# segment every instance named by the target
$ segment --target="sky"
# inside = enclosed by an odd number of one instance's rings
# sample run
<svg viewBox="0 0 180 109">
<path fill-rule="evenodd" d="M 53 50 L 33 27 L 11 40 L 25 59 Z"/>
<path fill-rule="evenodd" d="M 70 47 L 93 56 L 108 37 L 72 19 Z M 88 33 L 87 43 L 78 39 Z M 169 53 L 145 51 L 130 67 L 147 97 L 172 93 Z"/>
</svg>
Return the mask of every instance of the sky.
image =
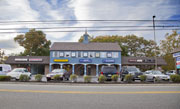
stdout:
<svg viewBox="0 0 180 109">
<path fill-rule="evenodd" d="M 180 20 L 180 0 L 0 0 L 0 21 L 39 21 L 48 20 L 46 21 L 55 20 L 152 20 L 152 16 L 156 15 L 155 20 Z M 0 32 L 5 32 L 10 30 L 1 30 L 3 28 L 18 28 L 49 27 L 71 26 L 74 27 L 81 26 L 85 27 L 102 26 L 106 25 L 107 26 L 143 26 L 152 25 L 152 22 L 144 23 L 146 22 L 140 22 L 110 23 L 110 24 L 94 22 L 83 23 L 75 22 L 69 22 L 71 23 L 59 24 L 22 24 L 16 23 L 2 24 L 0 23 Z M 6 55 L 8 55 L 12 53 L 17 54 L 24 51 L 24 48 L 15 43 L 13 39 L 20 33 L 6 33 L 0 34 L 0 48 L 4 50 Z M 45 32 L 47 39 L 53 42 L 77 42 L 80 37 L 85 33 L 83 32 L 55 32 L 57 33 L 49 32 Z M 101 35 L 120 35 L 124 36 L 126 35 L 133 34 L 142 37 L 149 40 L 149 39 L 153 40 L 153 31 L 108 31 L 104 32 L 88 32 L 88 34 L 95 37 Z M 161 31 L 156 31 L 156 35 L 158 43 L 165 38 L 165 33 L 171 33 L 171 30 L 165 30 Z M 29 30 L 11 30 L 9 31 L 16 32 L 25 32 Z M 174 24 L 180 26 L 180 22 Z M 80 29 L 85 31 L 85 28 Z M 76 29 L 70 29 L 73 30 L 78 30 Z M 62 30 L 67 30 L 66 28 Z M 158 25 L 158 23 L 155 24 Z"/>
</svg>

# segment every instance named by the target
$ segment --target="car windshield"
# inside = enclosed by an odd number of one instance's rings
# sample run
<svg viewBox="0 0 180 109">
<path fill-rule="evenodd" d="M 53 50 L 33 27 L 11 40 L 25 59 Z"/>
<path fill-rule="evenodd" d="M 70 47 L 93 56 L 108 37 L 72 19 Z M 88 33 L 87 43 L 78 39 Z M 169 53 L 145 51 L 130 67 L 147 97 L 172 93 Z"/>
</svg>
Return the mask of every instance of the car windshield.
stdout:
<svg viewBox="0 0 180 109">
<path fill-rule="evenodd" d="M 159 71 L 152 71 L 152 73 L 156 75 L 157 74 L 163 74 Z"/>
<path fill-rule="evenodd" d="M 11 71 L 13 72 L 23 72 L 24 69 L 15 69 L 13 70 Z"/>
<path fill-rule="evenodd" d="M 102 71 L 104 73 L 116 73 L 117 72 L 115 67 L 104 67 Z"/>
<path fill-rule="evenodd" d="M 140 70 L 134 67 L 131 67 L 127 68 L 127 71 L 132 72 L 136 71 L 134 72 L 140 72 Z"/>
<path fill-rule="evenodd" d="M 64 73 L 66 71 L 63 69 L 55 69 L 51 72 L 54 73 Z"/>
</svg>

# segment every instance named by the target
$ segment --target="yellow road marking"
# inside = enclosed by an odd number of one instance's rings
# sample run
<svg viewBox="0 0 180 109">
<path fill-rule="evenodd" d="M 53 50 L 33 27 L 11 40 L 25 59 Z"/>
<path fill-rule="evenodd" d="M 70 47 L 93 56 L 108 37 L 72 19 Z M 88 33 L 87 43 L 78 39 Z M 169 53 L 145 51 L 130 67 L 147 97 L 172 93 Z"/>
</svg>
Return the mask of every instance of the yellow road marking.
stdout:
<svg viewBox="0 0 180 109">
<path fill-rule="evenodd" d="M 0 89 L 0 92 L 22 92 L 26 93 L 24 92 L 33 93 L 49 93 L 64 94 L 174 94 L 172 93 L 176 94 L 180 93 L 180 91 L 136 91 L 132 92 L 134 91 L 130 92 L 121 91 L 117 92 L 100 92 L 84 91 L 55 91 L 39 90 L 22 90 L 6 89 Z"/>
</svg>

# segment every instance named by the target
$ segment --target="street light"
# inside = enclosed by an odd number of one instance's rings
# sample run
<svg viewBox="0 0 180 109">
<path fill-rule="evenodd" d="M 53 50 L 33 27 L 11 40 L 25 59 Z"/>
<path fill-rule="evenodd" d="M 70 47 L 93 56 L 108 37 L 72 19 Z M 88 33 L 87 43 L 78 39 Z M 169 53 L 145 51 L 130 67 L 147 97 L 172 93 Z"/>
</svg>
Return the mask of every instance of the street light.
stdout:
<svg viewBox="0 0 180 109">
<path fill-rule="evenodd" d="M 154 19 L 156 16 L 154 14 L 153 19 L 153 24 L 154 36 L 154 41 L 155 45 L 154 45 L 155 57 L 154 55 L 155 61 L 155 70 L 157 70 L 157 59 L 156 46 L 156 42 L 155 29 L 155 23 Z"/>
</svg>

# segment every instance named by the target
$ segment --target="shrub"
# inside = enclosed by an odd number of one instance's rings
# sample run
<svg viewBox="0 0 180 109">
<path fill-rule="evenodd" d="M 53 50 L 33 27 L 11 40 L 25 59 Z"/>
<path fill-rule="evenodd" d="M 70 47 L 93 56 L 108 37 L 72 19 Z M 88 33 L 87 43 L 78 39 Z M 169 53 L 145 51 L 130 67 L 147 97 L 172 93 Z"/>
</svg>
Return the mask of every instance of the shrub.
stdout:
<svg viewBox="0 0 180 109">
<path fill-rule="evenodd" d="M 104 75 L 100 75 L 98 79 L 100 83 L 104 83 L 107 79 Z"/>
<path fill-rule="evenodd" d="M 62 80 L 61 75 L 55 75 L 51 78 L 55 81 L 59 81 Z"/>
<path fill-rule="evenodd" d="M 113 80 L 111 81 L 117 82 L 118 81 L 118 77 L 119 77 L 116 73 L 115 75 L 112 75 L 111 79 Z"/>
<path fill-rule="evenodd" d="M 70 80 L 73 82 L 77 82 L 77 75 L 75 74 L 71 74 L 70 76 Z"/>
<path fill-rule="evenodd" d="M 39 82 L 42 80 L 42 75 L 41 74 L 37 74 L 36 76 L 35 74 L 35 80 Z"/>
<path fill-rule="evenodd" d="M 86 75 L 85 77 L 84 75 L 84 82 L 89 83 L 91 82 L 91 76 Z"/>
<path fill-rule="evenodd" d="M 10 81 L 11 79 L 11 77 L 9 76 L 0 76 L 0 81 Z"/>
<path fill-rule="evenodd" d="M 171 75 L 170 78 L 171 81 L 175 83 L 180 83 L 180 75 L 176 74 L 175 75 Z"/>
<path fill-rule="evenodd" d="M 143 82 L 145 82 L 147 77 L 146 75 L 140 75 L 140 80 Z"/>
<path fill-rule="evenodd" d="M 25 82 L 29 81 L 30 77 L 29 79 L 28 75 L 20 75 L 19 81 L 24 82 Z"/>
<path fill-rule="evenodd" d="M 131 83 L 133 79 L 133 76 L 131 74 L 127 74 L 126 76 L 125 74 L 125 80 L 126 82 Z"/>
</svg>

